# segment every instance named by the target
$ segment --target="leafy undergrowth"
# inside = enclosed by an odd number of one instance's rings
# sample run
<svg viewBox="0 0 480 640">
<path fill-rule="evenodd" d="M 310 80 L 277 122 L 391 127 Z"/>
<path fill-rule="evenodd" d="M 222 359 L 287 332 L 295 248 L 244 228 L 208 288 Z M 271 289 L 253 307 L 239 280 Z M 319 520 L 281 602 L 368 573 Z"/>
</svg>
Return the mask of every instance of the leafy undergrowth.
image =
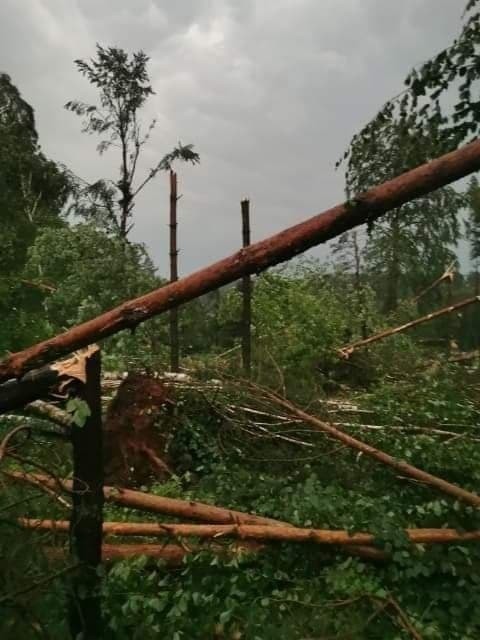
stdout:
<svg viewBox="0 0 480 640">
<path fill-rule="evenodd" d="M 182 638 L 311 639 L 341 638 L 398 640 L 411 637 L 472 640 L 479 638 L 480 551 L 475 544 L 430 547 L 408 544 L 402 531 L 405 527 L 451 527 L 461 530 L 480 529 L 480 514 L 473 509 L 411 481 L 295 422 L 282 431 L 314 446 L 294 446 L 255 435 L 243 431 L 240 421 L 234 425 L 216 414 L 209 402 L 204 403 L 184 397 L 186 415 L 172 445 L 189 461 L 189 469 L 177 478 L 152 488 L 158 494 L 195 499 L 278 518 L 300 526 L 374 532 L 381 547 L 391 552 L 391 562 L 373 563 L 350 557 L 337 549 L 326 550 L 314 545 L 272 544 L 262 552 L 228 559 L 207 552 L 190 555 L 179 569 L 160 568 L 143 559 L 119 563 L 109 572 L 105 585 L 106 611 L 116 638 Z M 425 374 L 405 384 L 381 384 L 373 392 L 355 395 L 355 406 L 374 413 L 343 417 L 347 430 L 398 457 L 471 490 L 480 490 L 480 452 L 476 374 L 447 370 L 433 377 Z M 138 519 L 138 514 L 109 506 L 107 518 Z M 238 394 L 220 399 L 217 394 L 215 407 L 234 402 L 241 404 Z M 378 429 L 361 428 L 373 419 Z M 338 413 L 331 420 L 341 421 Z"/>
<path fill-rule="evenodd" d="M 291 639 L 400 640 L 406 638 L 477 640 L 480 637 L 480 549 L 477 543 L 450 546 L 409 545 L 402 530 L 407 527 L 450 527 L 462 530 L 480 529 L 480 513 L 393 471 L 294 420 L 256 394 L 227 384 L 221 389 L 186 390 L 177 392 L 176 425 L 168 447 L 178 473 L 169 482 L 142 487 L 159 495 L 189 498 L 281 519 L 299 526 L 374 532 L 379 546 L 391 554 L 389 562 L 361 561 L 338 548 L 326 549 L 314 544 L 270 543 L 259 552 L 220 556 L 207 549 L 187 556 L 182 565 L 174 568 L 143 558 L 123 561 L 106 568 L 103 585 L 107 638 L 145 640 L 161 637 L 170 640 L 218 638 L 265 640 L 280 638 Z M 443 369 L 436 373 L 418 373 L 403 382 L 387 380 L 368 390 L 336 398 L 338 405 L 310 404 L 309 410 L 375 446 L 441 477 L 473 491 L 480 491 L 478 372 L 475 370 Z M 46 590 L 15 600 L 17 623 L 19 606 L 28 601 L 30 614 L 48 619 L 49 638 L 65 638 L 63 578 Z M 19 567 L 32 577 L 32 566 L 39 575 L 51 571 L 40 557 L 40 546 L 31 544 L 31 535 L 15 529 L 10 531 L 11 546 L 20 553 L 10 555 L 2 579 L 6 583 Z M 144 514 L 107 503 L 104 519 L 117 521 L 159 521 L 154 514 Z M 53 506 L 46 498 L 16 507 L 13 512 L 64 517 L 61 505 Z M 20 637 L 35 637 L 34 622 L 24 623 Z M 45 544 L 65 544 L 60 537 L 45 536 Z M 66 458 L 57 451 L 59 473 Z M 265 413 L 247 414 L 244 407 Z M 186 540 L 187 545 L 196 545 L 196 540 Z"/>
</svg>

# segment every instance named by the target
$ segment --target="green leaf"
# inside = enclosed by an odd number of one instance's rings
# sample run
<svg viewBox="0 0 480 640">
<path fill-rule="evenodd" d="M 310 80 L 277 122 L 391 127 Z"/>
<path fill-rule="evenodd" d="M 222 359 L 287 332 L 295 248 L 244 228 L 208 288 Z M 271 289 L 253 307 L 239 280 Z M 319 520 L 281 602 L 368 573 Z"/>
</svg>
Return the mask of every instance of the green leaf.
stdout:
<svg viewBox="0 0 480 640">
<path fill-rule="evenodd" d="M 71 414 L 73 423 L 80 428 L 84 426 L 88 417 L 90 417 L 91 413 L 90 407 L 88 406 L 87 402 L 79 398 L 71 398 L 67 403 L 66 407 L 66 411 Z"/>
</svg>

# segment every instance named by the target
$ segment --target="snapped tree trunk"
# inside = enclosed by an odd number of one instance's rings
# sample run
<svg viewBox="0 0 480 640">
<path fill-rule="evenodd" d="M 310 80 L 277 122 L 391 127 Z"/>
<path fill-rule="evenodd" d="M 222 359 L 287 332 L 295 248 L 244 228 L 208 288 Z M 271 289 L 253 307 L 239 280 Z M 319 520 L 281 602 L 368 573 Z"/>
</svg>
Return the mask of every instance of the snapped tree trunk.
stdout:
<svg viewBox="0 0 480 640">
<path fill-rule="evenodd" d="M 101 356 L 98 348 L 85 359 L 85 383 L 79 386 L 78 399 L 88 407 L 89 413 L 83 426 L 76 426 L 72 429 L 73 471 L 72 499 L 73 507 L 69 526 L 70 536 L 70 552 L 80 569 L 72 575 L 69 596 L 69 623 L 72 639 L 97 640 L 103 637 L 103 632 L 100 590 L 100 577 L 97 570 L 101 562 L 103 511 L 103 469 L 102 446 L 101 381 Z"/>
<path fill-rule="evenodd" d="M 441 276 L 435 280 L 429 285 L 422 290 L 413 298 L 413 302 L 417 303 L 428 293 L 434 289 L 439 285 L 446 280 L 452 283 L 454 279 L 455 273 L 455 262 L 452 262 L 447 268 Z M 474 293 L 477 295 L 477 292 Z"/>
<path fill-rule="evenodd" d="M 447 315 L 471 305 L 480 302 L 480 297 L 475 296 L 446 307 L 394 328 L 388 329 L 362 340 L 360 340 L 345 346 L 338 350 L 340 356 L 344 358 L 350 357 L 353 352 L 358 349 L 391 336 L 404 332 L 422 324 L 443 316 Z"/>
<path fill-rule="evenodd" d="M 250 378 L 251 372 L 251 347 L 252 297 L 252 284 L 250 275 L 245 275 L 242 279 L 242 356 L 243 368 L 246 376 Z M 250 245 L 250 203 L 248 199 L 241 201 L 242 225 L 242 245 L 244 249 Z"/>
<path fill-rule="evenodd" d="M 170 221 L 169 225 L 170 229 L 170 282 L 173 283 L 178 280 L 178 259 L 177 236 L 177 229 L 178 225 L 177 218 L 177 204 L 178 200 L 177 189 L 177 174 L 172 170 L 170 170 Z M 170 331 L 170 368 L 172 372 L 179 372 L 180 353 L 179 334 L 179 311 L 177 306 L 170 310 L 170 317 L 169 321 Z"/>
</svg>

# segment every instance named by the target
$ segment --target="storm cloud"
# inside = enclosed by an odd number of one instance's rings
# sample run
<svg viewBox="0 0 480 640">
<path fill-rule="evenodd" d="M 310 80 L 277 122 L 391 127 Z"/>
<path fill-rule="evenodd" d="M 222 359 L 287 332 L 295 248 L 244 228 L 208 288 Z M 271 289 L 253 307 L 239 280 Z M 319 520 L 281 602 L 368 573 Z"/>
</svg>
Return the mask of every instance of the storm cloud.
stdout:
<svg viewBox="0 0 480 640">
<path fill-rule="evenodd" d="M 113 150 L 100 158 L 95 150 L 98 140 L 81 133 L 80 120 L 62 108 L 69 99 L 95 100 L 95 93 L 74 68 L 73 59 L 93 56 L 96 43 L 119 46 L 131 51 L 142 49 L 152 58 L 149 67 L 155 93 L 145 110 L 144 122 L 156 117 L 159 121 L 140 165 L 140 176 L 179 140 L 194 143 L 202 158 L 199 167 L 179 167 L 180 193 L 180 270 L 184 274 L 233 252 L 240 244 L 240 199 L 251 198 L 253 239 L 260 239 L 342 200 L 344 175 L 333 167 L 354 133 L 374 115 L 383 102 L 400 91 L 406 72 L 449 43 L 459 31 L 463 2 L 448 0 L 405 0 L 398 2 L 371 0 L 184 0 L 175 3 L 156 0 L 2 0 L 0 7 L 0 69 L 10 74 L 26 100 L 34 106 L 41 143 L 46 154 L 88 180 L 115 177 L 119 161 Z M 167 221 L 168 197 L 166 176 L 159 176 L 145 191 L 136 206 L 133 239 L 145 242 L 161 273 L 167 273 Z M 313 254 L 325 256 L 326 248 L 318 248 Z"/>
</svg>

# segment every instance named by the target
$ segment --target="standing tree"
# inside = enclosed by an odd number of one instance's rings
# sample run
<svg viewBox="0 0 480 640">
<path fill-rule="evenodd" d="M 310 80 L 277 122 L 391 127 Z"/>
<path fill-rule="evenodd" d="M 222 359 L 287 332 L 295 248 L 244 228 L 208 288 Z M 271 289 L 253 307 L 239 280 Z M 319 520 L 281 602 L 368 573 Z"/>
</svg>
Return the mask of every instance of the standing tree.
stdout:
<svg viewBox="0 0 480 640">
<path fill-rule="evenodd" d="M 458 213 L 465 199 L 451 187 L 445 187 L 394 210 L 370 226 L 365 251 L 366 266 L 374 286 L 382 300 L 384 312 L 395 310 L 401 297 L 412 294 L 432 281 L 456 257 L 452 251 L 459 236 L 459 226 Z M 439 155 L 441 147 L 437 129 L 431 124 L 427 135 L 419 124 L 416 114 L 408 112 L 404 102 L 398 112 L 392 106 L 372 121 L 358 134 L 354 137 L 347 152 L 346 189 L 348 198 Z"/>
<path fill-rule="evenodd" d="M 29 250 L 38 234 L 47 228 L 60 227 L 65 224 L 61 214 L 68 196 L 70 185 L 67 173 L 42 154 L 38 141 L 33 108 L 23 98 L 7 74 L 0 73 L 0 222 L 1 226 L 0 239 L 0 315 L 2 319 L 0 326 L 0 352 L 27 344 L 38 337 L 37 328 L 25 311 L 39 294 L 38 272 L 28 284 L 22 281 L 22 272 Z"/>
<path fill-rule="evenodd" d="M 193 150 L 193 144 L 184 145 L 180 144 L 158 161 L 138 184 L 134 183 L 141 149 L 148 140 L 156 123 L 155 118 L 143 133 L 138 114 L 149 97 L 154 94 L 147 71 L 148 56 L 142 51 L 133 53 L 131 57 L 122 49 L 111 47 L 105 48 L 97 44 L 96 57 L 87 62 L 83 60 L 75 60 L 77 68 L 99 91 L 100 105 L 86 103 L 74 100 L 67 103 L 64 107 L 83 118 L 83 131 L 104 137 L 96 148 L 101 155 L 112 146 L 120 149 L 120 176 L 117 182 L 101 180 L 89 185 L 81 183 L 77 185 L 75 206 L 78 213 L 88 218 L 96 217 L 109 231 L 117 233 L 125 241 L 133 225 L 131 219 L 136 197 L 160 170 L 170 170 L 173 160 L 180 159 L 194 163 L 199 162 L 199 156 Z"/>
<path fill-rule="evenodd" d="M 335 258 L 338 265 L 343 273 L 350 277 L 356 300 L 355 317 L 360 321 L 359 328 L 362 338 L 366 338 L 368 334 L 366 315 L 365 284 L 362 275 L 365 251 L 361 241 L 360 232 L 356 229 L 342 234 L 338 239 L 333 246 L 332 253 Z"/>
<path fill-rule="evenodd" d="M 480 0 L 470 0 L 466 4 L 461 32 L 454 42 L 407 76 L 405 90 L 385 104 L 373 120 L 354 137 L 343 159 L 348 158 L 347 179 L 347 192 L 352 195 L 382 176 L 392 176 L 392 170 L 400 172 L 431 157 L 444 153 L 477 136 L 480 131 L 480 102 L 478 98 L 480 79 Z M 406 280 L 418 280 L 416 287 L 421 288 L 435 272 L 442 272 L 451 257 L 450 250 L 459 234 L 459 226 L 455 212 L 462 203 L 460 197 L 449 187 L 403 208 L 409 215 L 400 219 L 395 211 L 384 218 L 381 224 L 375 224 L 367 250 L 367 261 L 378 280 L 383 280 L 382 292 L 385 310 L 395 308 L 399 293 L 407 293 Z M 471 216 L 468 230 L 473 249 L 473 228 L 476 224 Z M 472 206 L 472 190 L 469 201 Z"/>
<path fill-rule="evenodd" d="M 170 203 L 169 219 L 170 235 L 170 281 L 174 282 L 178 280 L 178 242 L 177 233 L 178 229 L 177 208 L 178 200 L 182 197 L 178 195 L 178 188 L 177 173 L 171 168 L 172 160 L 169 163 L 170 168 L 169 175 L 170 195 L 169 199 Z M 170 367 L 172 372 L 178 372 L 180 363 L 179 313 L 179 309 L 175 308 L 170 310 Z M 186 159 L 194 164 L 199 162 L 199 156 L 195 152 L 191 151 L 191 156 Z M 186 160 L 182 156 L 180 160 Z"/>
<path fill-rule="evenodd" d="M 246 376 L 250 378 L 251 372 L 251 352 L 252 348 L 251 339 L 252 311 L 252 280 L 250 275 L 243 276 L 241 285 L 242 293 L 242 356 L 243 368 Z M 250 202 L 247 198 L 241 201 L 242 227 L 242 247 L 245 248 L 250 245 Z"/>
<path fill-rule="evenodd" d="M 478 179 L 475 175 L 470 182 L 467 194 L 469 209 L 469 215 L 466 221 L 466 227 L 467 237 L 470 243 L 470 256 L 473 263 L 475 275 L 475 293 L 477 296 L 480 292 L 480 276 L 479 272 L 480 262 L 480 187 Z"/>
</svg>

